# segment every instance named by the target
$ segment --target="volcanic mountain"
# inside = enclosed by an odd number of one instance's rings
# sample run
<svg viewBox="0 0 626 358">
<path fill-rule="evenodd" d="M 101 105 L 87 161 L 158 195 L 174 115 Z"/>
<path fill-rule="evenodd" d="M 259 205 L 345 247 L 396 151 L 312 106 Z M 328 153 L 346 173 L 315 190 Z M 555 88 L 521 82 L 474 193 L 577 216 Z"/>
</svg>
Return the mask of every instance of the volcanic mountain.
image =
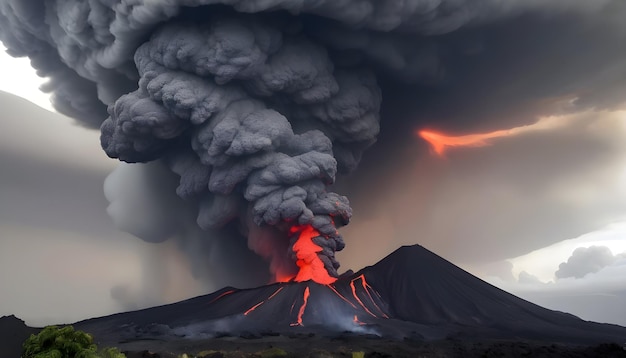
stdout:
<svg viewBox="0 0 626 358">
<path fill-rule="evenodd" d="M 76 323 L 75 327 L 93 334 L 100 343 L 117 346 L 121 342 L 157 339 L 161 340 L 192 339 L 229 335 L 255 336 L 299 333 L 331 335 L 335 333 L 349 332 L 401 339 L 434 340 L 453 337 L 472 339 L 536 340 L 557 343 L 590 344 L 605 342 L 623 342 L 626 335 L 626 327 L 585 321 L 570 314 L 545 309 L 501 290 L 475 277 L 422 247 L 416 245 L 402 247 L 379 262 L 356 273 L 345 274 L 332 284 L 322 285 L 311 281 L 278 283 L 251 289 L 225 288 L 211 294 L 168 305 L 92 319 Z"/>
</svg>

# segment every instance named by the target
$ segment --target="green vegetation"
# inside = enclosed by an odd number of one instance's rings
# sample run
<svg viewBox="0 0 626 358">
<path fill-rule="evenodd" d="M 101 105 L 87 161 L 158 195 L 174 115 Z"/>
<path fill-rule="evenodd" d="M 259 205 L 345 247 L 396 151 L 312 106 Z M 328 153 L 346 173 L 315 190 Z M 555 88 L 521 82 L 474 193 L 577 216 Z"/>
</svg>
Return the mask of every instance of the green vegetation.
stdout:
<svg viewBox="0 0 626 358">
<path fill-rule="evenodd" d="M 99 351 L 97 347 L 93 342 L 93 337 L 85 332 L 77 331 L 71 326 L 60 327 L 54 326 L 48 326 L 36 335 L 32 335 L 24 342 L 22 358 L 125 358 L 125 355 L 121 353 L 115 348 L 106 348 Z"/>
<path fill-rule="evenodd" d="M 125 358 L 127 357 L 116 348 L 114 347 L 108 347 L 103 349 L 102 349 L 98 356 L 100 358 Z"/>
<path fill-rule="evenodd" d="M 352 358 L 364 358 L 365 354 L 364 352 L 360 351 L 358 352 L 352 352 Z"/>
<path fill-rule="evenodd" d="M 253 353 L 246 353 L 239 351 L 224 351 L 208 350 L 202 351 L 194 355 L 183 354 L 178 356 L 178 358 L 246 358 L 278 358 L 294 356 L 295 355 L 289 355 L 285 350 L 278 348 L 274 347 Z"/>
<path fill-rule="evenodd" d="M 288 355 L 286 351 L 282 349 L 274 347 L 265 350 L 258 353 L 259 354 L 261 358 L 268 358 L 283 357 L 287 357 Z"/>
</svg>

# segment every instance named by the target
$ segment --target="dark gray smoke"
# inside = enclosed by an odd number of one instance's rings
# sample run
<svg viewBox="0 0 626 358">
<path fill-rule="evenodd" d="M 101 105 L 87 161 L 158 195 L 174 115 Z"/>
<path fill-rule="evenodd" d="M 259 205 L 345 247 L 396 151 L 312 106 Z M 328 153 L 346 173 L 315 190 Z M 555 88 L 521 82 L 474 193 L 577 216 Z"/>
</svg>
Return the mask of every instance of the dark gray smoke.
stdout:
<svg viewBox="0 0 626 358">
<path fill-rule="evenodd" d="M 205 233 L 208 242 L 238 241 L 216 247 L 242 247 L 239 234 L 246 235 L 248 247 L 270 261 L 270 271 L 280 275 L 295 271 L 287 230 L 294 225 L 312 225 L 322 235 L 314 240 L 323 250 L 319 255 L 330 275 L 337 276 L 338 263 L 334 254 L 345 246 L 337 228 L 348 223 L 353 213 L 347 198 L 329 190 L 339 175 L 355 171 L 365 150 L 376 142 L 381 126 L 387 130 L 387 139 L 367 168 L 373 179 L 350 177 L 355 181 L 367 181 L 367 191 L 349 188 L 360 197 L 375 197 L 371 183 L 384 180 L 385 170 L 393 164 L 402 141 L 414 140 L 410 132 L 419 124 L 437 119 L 443 127 L 476 129 L 533 120 L 539 106 L 528 98 L 577 94 L 577 105 L 588 107 L 614 105 L 619 99 L 603 96 L 599 84 L 625 75 L 623 68 L 574 77 L 595 64 L 575 49 L 594 44 L 605 34 L 621 39 L 618 14 L 625 12 L 621 0 L 556 1 L 442 0 L 389 1 L 375 0 L 331 0 L 309 1 L 258 0 L 188 0 L 172 1 L 88 0 L 8 0 L 0 2 L 0 38 L 13 56 L 28 56 L 41 75 L 51 78 L 46 90 L 52 91 L 55 108 L 91 127 L 101 127 L 101 145 L 109 156 L 129 163 L 159 161 L 179 178 L 175 192 L 194 209 L 185 211 Z M 575 47 L 569 40 L 557 51 L 544 42 L 537 45 L 545 54 L 543 61 L 557 65 L 569 56 L 572 65 L 563 70 L 538 69 L 532 74 L 548 73 L 553 76 L 551 86 L 523 80 L 489 98 L 500 106 L 483 106 L 474 112 L 475 93 L 469 83 L 508 85 L 517 72 L 541 64 L 526 57 L 541 34 L 551 34 L 555 43 L 575 35 L 582 42 Z M 131 230 L 149 240 L 173 237 L 180 230 Z M 527 110 L 518 117 L 493 119 L 509 101 L 512 109 L 525 103 Z M 596 50 L 622 55 L 614 46 L 596 46 Z M 590 31 L 574 32 L 572 24 L 588 26 Z M 221 250 L 237 261 L 237 250 Z M 611 55 L 601 65 L 612 66 Z M 611 88 L 625 87 L 617 80 Z"/>
<path fill-rule="evenodd" d="M 291 34 L 283 27 L 294 26 L 276 21 L 259 21 L 255 18 L 238 14 L 209 14 L 199 24 L 191 21 L 169 23 L 159 28 L 134 54 L 139 76 L 139 89 L 121 97 L 109 108 L 110 116 L 102 125 L 102 146 L 109 156 L 128 162 L 142 162 L 164 158 L 181 178 L 177 192 L 182 198 L 199 202 L 198 224 L 205 230 L 220 228 L 247 210 L 255 225 L 279 227 L 284 231 L 293 225 L 313 225 L 324 237 L 316 242 L 323 250 L 320 256 L 329 272 L 334 276 L 339 265 L 333 254 L 345 246 L 334 225 L 347 223 L 352 215 L 346 198 L 325 190 L 334 181 L 338 168 L 346 170 L 355 167 L 362 149 L 373 143 L 378 130 L 380 93 L 372 73 L 362 68 L 335 69 L 324 48 L 308 40 L 299 33 Z M 288 256 L 283 254 L 273 260 Z"/>
</svg>

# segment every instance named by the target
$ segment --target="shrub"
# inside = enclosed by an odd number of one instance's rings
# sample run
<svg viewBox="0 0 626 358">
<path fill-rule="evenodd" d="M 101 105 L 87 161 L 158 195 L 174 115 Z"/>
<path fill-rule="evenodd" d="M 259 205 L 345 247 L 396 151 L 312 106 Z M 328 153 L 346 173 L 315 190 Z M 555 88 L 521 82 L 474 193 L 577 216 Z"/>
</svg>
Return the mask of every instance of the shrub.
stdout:
<svg viewBox="0 0 626 358">
<path fill-rule="evenodd" d="M 284 350 L 279 348 L 274 347 L 262 351 L 257 354 L 262 358 L 270 358 L 283 357 L 287 357 L 288 353 Z"/>
<path fill-rule="evenodd" d="M 36 335 L 32 335 L 24 342 L 22 358 L 125 358 L 125 355 L 121 353 L 115 348 L 107 348 L 99 352 L 96 345 L 93 342 L 92 336 L 82 331 L 77 331 L 71 326 L 60 327 L 54 326 L 48 326 Z"/>
<path fill-rule="evenodd" d="M 127 357 L 116 348 L 110 347 L 107 348 L 104 348 L 98 356 L 100 358 L 125 358 Z"/>
</svg>

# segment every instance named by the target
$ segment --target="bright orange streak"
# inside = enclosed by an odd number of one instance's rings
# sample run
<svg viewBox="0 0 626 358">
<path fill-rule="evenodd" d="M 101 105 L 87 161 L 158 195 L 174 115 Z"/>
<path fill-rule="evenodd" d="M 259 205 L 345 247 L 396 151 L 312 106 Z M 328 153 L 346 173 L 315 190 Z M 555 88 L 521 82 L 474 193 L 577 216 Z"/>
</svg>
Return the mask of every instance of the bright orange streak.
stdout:
<svg viewBox="0 0 626 358">
<path fill-rule="evenodd" d="M 266 301 L 262 301 L 253 306 L 244 313 L 245 317 L 246 316 L 253 311 L 258 307 L 264 303 Z"/>
<path fill-rule="evenodd" d="M 300 307 L 297 319 L 297 323 L 292 323 L 291 326 L 303 326 L 302 317 L 305 311 L 305 310 L 308 300 L 310 293 L 308 285 L 305 289 L 303 296 L 303 305 Z"/>
<path fill-rule="evenodd" d="M 297 259 L 296 263 L 299 268 L 299 271 L 294 280 L 300 282 L 311 280 L 320 284 L 328 285 L 336 281 L 336 278 L 329 275 L 317 253 L 323 250 L 311 240 L 322 235 L 312 225 L 304 225 L 302 226 L 295 226 L 290 229 L 290 233 L 300 232 L 298 239 L 293 246 L 293 250 L 296 254 Z"/>
<path fill-rule="evenodd" d="M 268 297 L 267 301 L 271 299 L 279 293 L 284 287 L 281 287 L 275 291 L 272 295 Z"/>
<path fill-rule="evenodd" d="M 364 275 L 362 274 L 357 278 L 361 278 L 362 284 L 363 289 L 364 289 L 373 305 L 378 309 L 378 311 L 382 313 L 384 318 L 388 318 L 388 317 L 376 303 L 373 298 L 369 291 L 369 288 L 373 290 L 369 284 L 367 284 L 366 280 Z M 378 293 L 374 290 L 377 294 L 378 296 Z"/>
<path fill-rule="evenodd" d="M 362 326 L 362 325 L 366 325 L 366 323 L 359 321 L 359 320 L 357 316 L 358 315 L 354 315 L 354 319 L 353 317 L 354 324 L 355 323 Z"/>
<path fill-rule="evenodd" d="M 461 136 L 449 136 L 431 131 L 425 130 L 421 130 L 417 133 L 431 145 L 433 151 L 438 155 L 443 157 L 447 148 L 450 147 L 481 147 L 490 145 L 489 140 L 496 138 L 514 135 L 516 133 L 515 129 L 493 131 L 488 133 L 463 135 Z"/>
<path fill-rule="evenodd" d="M 354 281 L 355 281 L 361 277 L 362 276 L 359 276 L 351 281 L 350 285 L 353 295 L 358 302 L 364 309 L 365 311 L 374 317 L 378 317 L 370 311 L 363 303 L 358 296 L 356 292 L 356 289 L 354 285 Z"/>
<path fill-rule="evenodd" d="M 230 290 L 221 294 L 217 297 L 209 302 L 209 304 L 210 304 L 229 294 L 231 294 L 235 292 L 235 290 Z"/>
<path fill-rule="evenodd" d="M 271 299 L 281 291 L 284 287 L 280 287 L 271 295 L 265 300 L 262 301 L 253 306 L 245 312 L 244 313 L 245 317 L 246 316 L 260 306 Z"/>
<path fill-rule="evenodd" d="M 549 130 L 563 125 L 565 121 L 558 117 L 544 117 L 533 124 L 484 133 L 472 134 L 457 136 L 451 136 L 428 130 L 420 130 L 416 133 L 429 143 L 433 151 L 438 155 L 443 157 L 447 149 L 455 147 L 481 147 L 491 145 L 490 140 L 498 138 L 515 136 L 523 133 L 541 130 Z"/>
<path fill-rule="evenodd" d="M 357 307 L 351 302 L 342 295 L 331 285 L 327 285 L 327 287 L 328 287 L 332 290 L 341 298 L 346 302 L 350 304 L 352 307 L 356 309 Z"/>
</svg>

